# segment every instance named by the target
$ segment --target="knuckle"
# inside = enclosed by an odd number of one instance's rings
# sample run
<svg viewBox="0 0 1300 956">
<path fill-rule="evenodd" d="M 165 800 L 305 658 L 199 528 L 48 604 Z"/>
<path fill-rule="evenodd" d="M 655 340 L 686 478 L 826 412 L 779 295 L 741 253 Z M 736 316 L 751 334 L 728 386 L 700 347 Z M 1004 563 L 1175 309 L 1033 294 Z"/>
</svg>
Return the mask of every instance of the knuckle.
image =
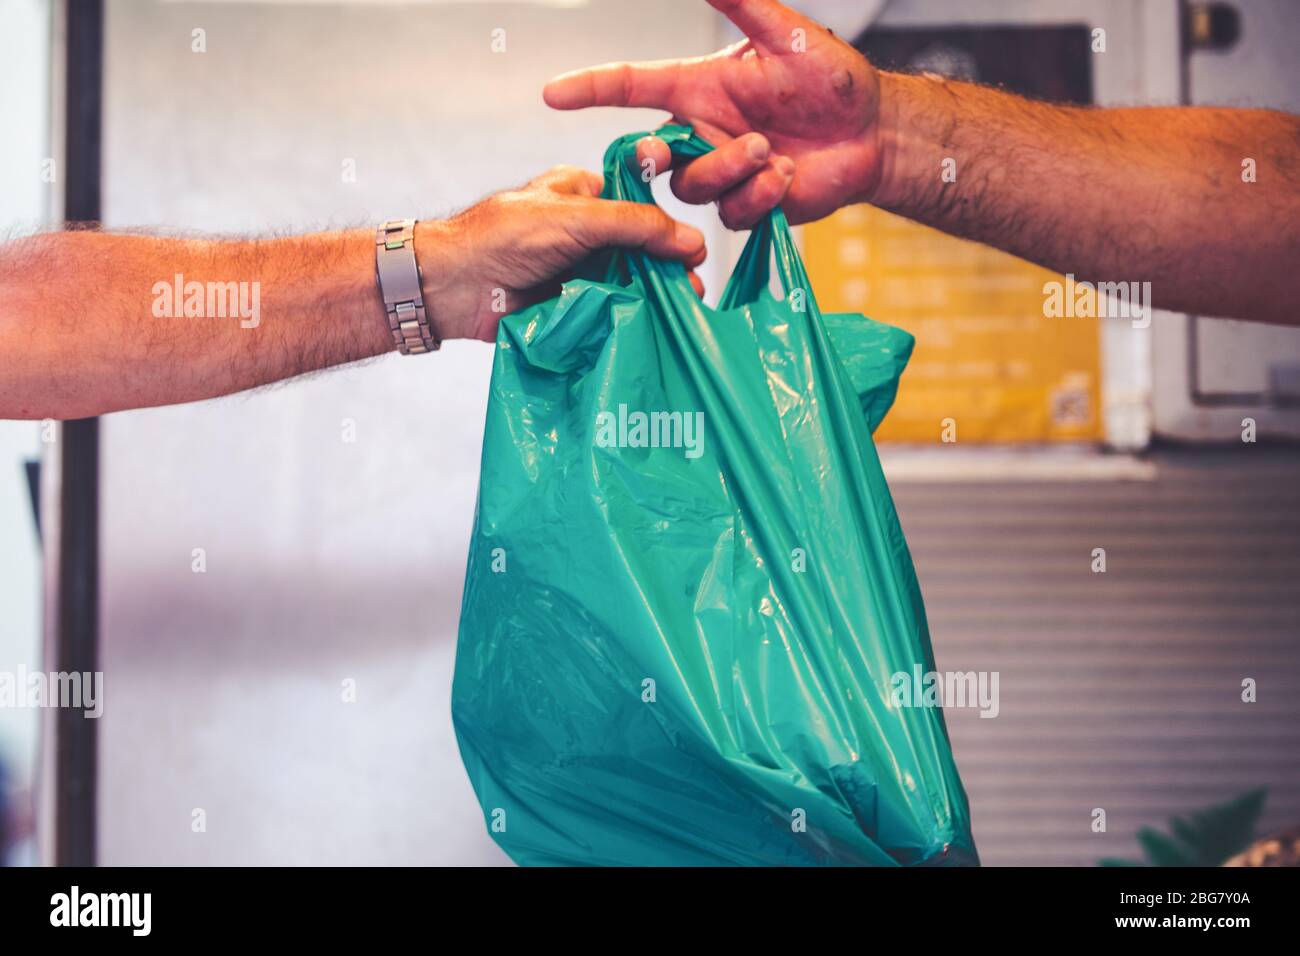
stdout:
<svg viewBox="0 0 1300 956">
<path fill-rule="evenodd" d="M 623 104 L 631 101 L 634 89 L 635 79 L 635 74 L 630 64 L 624 63 L 619 70 L 617 80 Z"/>
<path fill-rule="evenodd" d="M 671 236 L 675 230 L 675 223 L 669 215 L 657 206 L 645 206 L 649 213 L 645 223 L 648 230 L 663 235 Z"/>
<path fill-rule="evenodd" d="M 629 202 L 619 205 L 619 214 L 622 220 L 630 225 L 641 226 L 648 225 L 657 209 L 646 204 Z"/>
<path fill-rule="evenodd" d="M 507 212 L 522 204 L 530 201 L 530 194 L 525 190 L 508 190 L 496 194 L 488 198 L 486 202 L 493 211 Z"/>
<path fill-rule="evenodd" d="M 631 242 L 642 242 L 661 237 L 671 230 L 671 221 L 667 215 L 657 207 L 646 204 L 630 203 L 623 208 L 622 213 L 625 237 Z"/>
</svg>

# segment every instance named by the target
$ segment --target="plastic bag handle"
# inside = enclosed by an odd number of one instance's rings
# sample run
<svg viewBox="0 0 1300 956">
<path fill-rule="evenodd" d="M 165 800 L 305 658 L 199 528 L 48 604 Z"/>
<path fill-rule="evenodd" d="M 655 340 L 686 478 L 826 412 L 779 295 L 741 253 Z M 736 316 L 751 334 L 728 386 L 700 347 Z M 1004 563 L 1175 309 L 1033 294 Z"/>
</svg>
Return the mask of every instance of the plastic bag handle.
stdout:
<svg viewBox="0 0 1300 956">
<path fill-rule="evenodd" d="M 772 210 L 766 218 L 754 227 L 719 301 L 719 309 L 730 309 L 752 301 L 770 284 L 770 264 L 774 253 L 778 280 L 787 297 L 795 290 L 802 290 L 804 297 L 803 307 L 810 311 L 816 311 L 816 304 L 809 280 L 783 211 L 778 207 Z"/>
<path fill-rule="evenodd" d="M 726 309 L 754 301 L 769 284 L 771 259 L 774 250 L 778 279 L 787 296 L 797 289 L 805 295 L 804 308 L 816 310 L 809 281 L 783 211 L 777 206 L 753 229 L 720 299 L 719 307 Z M 605 153 L 603 198 L 654 204 L 650 183 L 645 179 L 636 158 L 636 145 L 644 136 L 653 135 L 665 142 L 675 157 L 696 158 L 714 150 L 713 146 L 687 126 L 671 124 L 654 131 L 629 134 L 614 141 Z M 645 254 L 618 252 L 609 259 L 605 281 L 614 281 L 621 272 L 625 260 L 630 267 L 635 260 L 647 260 Z M 689 285 L 684 268 L 678 262 L 660 264 L 668 266 L 674 282 Z M 644 271 L 645 261 L 637 261 L 638 271 Z"/>
</svg>

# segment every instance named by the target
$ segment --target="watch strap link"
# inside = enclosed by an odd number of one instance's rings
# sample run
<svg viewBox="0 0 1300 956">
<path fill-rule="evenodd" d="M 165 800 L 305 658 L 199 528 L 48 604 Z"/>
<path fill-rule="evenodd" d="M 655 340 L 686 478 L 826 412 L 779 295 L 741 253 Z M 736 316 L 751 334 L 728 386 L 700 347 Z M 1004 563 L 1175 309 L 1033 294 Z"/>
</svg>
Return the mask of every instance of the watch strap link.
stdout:
<svg viewBox="0 0 1300 956">
<path fill-rule="evenodd" d="M 415 219 L 386 221 L 376 231 L 376 274 L 378 287 L 384 303 L 395 347 L 403 354 L 418 354 L 439 349 L 440 343 L 430 324 L 421 291 L 421 276 L 414 250 Z"/>
</svg>

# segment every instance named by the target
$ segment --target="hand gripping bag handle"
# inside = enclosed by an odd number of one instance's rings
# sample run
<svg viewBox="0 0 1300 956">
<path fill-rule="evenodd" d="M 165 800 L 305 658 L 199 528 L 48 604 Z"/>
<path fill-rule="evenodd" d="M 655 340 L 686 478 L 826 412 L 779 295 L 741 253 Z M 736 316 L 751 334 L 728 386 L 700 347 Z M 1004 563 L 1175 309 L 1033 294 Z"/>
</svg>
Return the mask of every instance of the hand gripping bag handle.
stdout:
<svg viewBox="0 0 1300 956">
<path fill-rule="evenodd" d="M 909 332 L 859 316 L 822 316 L 784 212 L 778 206 L 754 227 L 720 298 L 718 310 L 725 311 L 756 303 L 768 288 L 773 259 L 779 283 L 788 300 L 797 292 L 802 300 L 796 308 L 812 317 L 813 336 L 820 339 L 827 335 L 848 360 L 844 371 L 873 432 L 893 404 L 902 372 L 912 352 L 913 339 Z M 630 280 L 661 303 L 694 303 L 702 309 L 681 262 L 656 259 L 638 250 L 616 250 L 603 260 L 603 282 L 618 285 Z M 635 155 L 637 143 L 651 133 L 641 132 L 622 136 L 611 144 L 604 156 L 604 198 L 654 204 L 653 194 Z M 694 160 L 715 148 L 686 125 L 669 124 L 652 134 L 664 141 L 676 157 Z M 600 279 L 602 270 L 597 268 L 586 276 Z M 832 349 L 832 342 L 824 340 L 826 349 Z"/>
<path fill-rule="evenodd" d="M 805 307 L 816 315 L 817 309 L 809 279 L 801 261 L 784 212 L 777 206 L 752 231 L 719 302 L 719 309 L 730 309 L 755 301 L 769 283 L 772 254 L 774 250 L 778 278 L 785 294 L 800 289 L 805 297 Z M 636 144 L 649 133 L 643 132 L 625 135 L 612 143 L 604 157 L 604 198 L 654 204 L 650 183 L 644 179 L 636 157 Z M 694 295 L 681 263 L 655 260 L 639 252 L 617 252 L 610 261 L 604 280 L 613 282 L 625 266 L 636 278 L 646 278 L 651 261 L 663 277 Z M 711 152 L 715 148 L 687 126 L 672 124 L 660 128 L 652 134 L 665 142 L 675 157 L 693 159 Z"/>
</svg>

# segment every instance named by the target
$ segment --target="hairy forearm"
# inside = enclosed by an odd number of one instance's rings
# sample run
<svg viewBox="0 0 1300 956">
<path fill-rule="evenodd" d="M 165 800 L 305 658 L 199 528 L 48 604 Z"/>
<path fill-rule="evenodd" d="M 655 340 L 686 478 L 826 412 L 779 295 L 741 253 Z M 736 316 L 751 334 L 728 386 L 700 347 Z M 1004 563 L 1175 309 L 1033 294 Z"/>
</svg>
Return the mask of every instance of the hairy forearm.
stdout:
<svg viewBox="0 0 1300 956">
<path fill-rule="evenodd" d="M 1300 118 L 1270 111 L 1203 108 L 1092 109 L 1064 107 L 1026 100 L 997 90 L 925 76 L 882 74 L 883 175 L 869 200 L 882 207 L 956 235 L 986 243 L 1054 269 L 1094 281 L 1149 281 L 1155 307 L 1300 325 L 1295 303 L 1300 292 Z M 1243 161 L 1254 160 L 1256 182 L 1243 180 Z"/>
<path fill-rule="evenodd" d="M 119 410 L 210 398 L 381 353 L 392 347 L 382 306 L 375 290 L 373 231 L 364 229 L 250 241 L 191 240 L 82 231 L 45 234 L 0 246 L 0 418 L 77 418 Z"/>
</svg>

